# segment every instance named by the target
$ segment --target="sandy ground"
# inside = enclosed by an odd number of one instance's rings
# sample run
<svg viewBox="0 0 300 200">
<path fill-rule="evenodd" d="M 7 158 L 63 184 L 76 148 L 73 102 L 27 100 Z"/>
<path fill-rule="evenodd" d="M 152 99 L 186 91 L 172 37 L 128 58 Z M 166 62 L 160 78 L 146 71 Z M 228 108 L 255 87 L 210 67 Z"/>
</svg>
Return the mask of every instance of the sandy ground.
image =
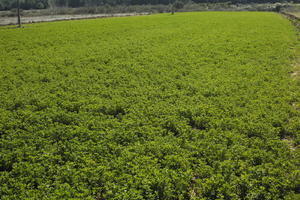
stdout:
<svg viewBox="0 0 300 200">
<path fill-rule="evenodd" d="M 150 13 L 121 13 L 119 14 L 91 14 L 71 15 L 55 15 L 43 16 L 23 17 L 21 19 L 22 23 L 26 24 L 29 23 L 45 22 L 56 21 L 67 20 L 86 19 L 96 18 L 115 17 L 135 16 L 142 15 L 146 15 Z M 1 17 L 0 20 L 0 25 L 12 25 L 17 24 L 17 18 L 15 17 Z"/>
</svg>

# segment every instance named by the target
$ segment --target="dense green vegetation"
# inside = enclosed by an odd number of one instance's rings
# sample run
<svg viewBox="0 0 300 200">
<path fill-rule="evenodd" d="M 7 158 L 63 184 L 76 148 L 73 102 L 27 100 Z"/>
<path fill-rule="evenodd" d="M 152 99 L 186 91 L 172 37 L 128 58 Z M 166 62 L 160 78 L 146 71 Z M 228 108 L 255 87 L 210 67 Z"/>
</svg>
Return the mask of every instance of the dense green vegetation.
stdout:
<svg viewBox="0 0 300 200">
<path fill-rule="evenodd" d="M 28 25 L 22 29 L 0 28 L 0 196 L 2 200 L 15 199 L 148 199 L 242 199 L 246 200 L 281 199 L 299 199 L 300 187 L 300 154 L 298 146 L 300 142 L 300 115 L 295 102 L 299 101 L 299 80 L 290 77 L 298 47 L 296 30 L 289 21 L 274 13 L 226 12 L 180 13 L 175 15 L 165 14 L 137 17 L 87 20 Z"/>
<path fill-rule="evenodd" d="M 193 2 L 196 3 L 205 3 L 213 4 L 217 3 L 242 4 L 250 4 L 254 3 L 258 4 L 265 3 L 285 3 L 289 2 L 296 3 L 300 3 L 300 0 L 269 0 L 20 0 L 22 10 L 23 9 L 42 9 L 52 7 L 68 7 L 101 6 L 118 6 L 123 5 L 121 6 L 140 5 L 167 5 L 177 3 L 182 3 L 184 4 Z M 17 0 L 0 0 L 0 10 L 8 10 L 17 7 Z"/>
</svg>

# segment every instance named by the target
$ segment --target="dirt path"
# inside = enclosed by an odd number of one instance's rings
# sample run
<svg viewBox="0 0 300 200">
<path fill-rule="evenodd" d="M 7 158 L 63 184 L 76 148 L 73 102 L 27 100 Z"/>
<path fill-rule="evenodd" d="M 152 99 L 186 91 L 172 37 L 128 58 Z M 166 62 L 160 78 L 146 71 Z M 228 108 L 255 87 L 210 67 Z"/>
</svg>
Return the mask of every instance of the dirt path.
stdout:
<svg viewBox="0 0 300 200">
<path fill-rule="evenodd" d="M 23 18 L 21 20 L 23 24 L 33 23 L 42 22 L 47 22 L 56 21 L 69 20 L 88 19 L 98 18 L 115 17 L 135 16 L 142 15 L 147 15 L 150 13 L 121 13 L 117 14 L 90 14 L 70 15 L 53 15 L 41 16 L 25 17 L 21 17 Z M 17 24 L 17 18 L 15 17 L 1 17 L 0 20 L 0 26 L 7 25 L 13 25 Z"/>
<path fill-rule="evenodd" d="M 288 14 L 290 14 L 298 18 L 300 18 L 300 12 L 291 12 Z"/>
</svg>

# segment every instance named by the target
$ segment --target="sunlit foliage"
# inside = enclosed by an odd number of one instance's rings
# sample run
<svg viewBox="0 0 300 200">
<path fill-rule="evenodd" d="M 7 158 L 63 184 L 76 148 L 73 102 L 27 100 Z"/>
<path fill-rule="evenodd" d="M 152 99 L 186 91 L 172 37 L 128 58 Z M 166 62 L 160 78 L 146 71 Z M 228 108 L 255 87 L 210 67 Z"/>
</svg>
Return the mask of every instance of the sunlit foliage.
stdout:
<svg viewBox="0 0 300 200">
<path fill-rule="evenodd" d="M 299 112 L 291 105 L 299 100 L 298 83 L 290 77 L 298 43 L 295 29 L 288 20 L 274 13 L 220 12 L 204 13 L 183 13 L 124 18 L 103 19 L 34 24 L 21 29 L 0 28 L 0 193 L 1 199 L 146 199 L 248 199 L 299 199 L 300 177 L 299 164 L 300 158 L 298 150 L 300 125 Z"/>
</svg>

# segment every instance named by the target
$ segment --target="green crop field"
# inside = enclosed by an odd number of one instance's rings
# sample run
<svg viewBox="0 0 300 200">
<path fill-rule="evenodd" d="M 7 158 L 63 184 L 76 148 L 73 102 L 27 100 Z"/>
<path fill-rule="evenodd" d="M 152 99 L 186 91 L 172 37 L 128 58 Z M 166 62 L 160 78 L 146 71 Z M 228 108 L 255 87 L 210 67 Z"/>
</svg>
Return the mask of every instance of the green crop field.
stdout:
<svg viewBox="0 0 300 200">
<path fill-rule="evenodd" d="M 300 100 L 300 82 L 295 71 L 298 66 L 295 62 L 300 51 L 297 30 L 287 19 L 275 13 L 251 12 L 204 12 L 192 13 L 161 14 L 146 16 L 33 24 L 21 29 L 0 28 L 0 200 L 46 199 L 147 200 L 157 199 L 166 200 L 259 200 L 300 199 L 300 111 L 298 107 Z"/>
</svg>

